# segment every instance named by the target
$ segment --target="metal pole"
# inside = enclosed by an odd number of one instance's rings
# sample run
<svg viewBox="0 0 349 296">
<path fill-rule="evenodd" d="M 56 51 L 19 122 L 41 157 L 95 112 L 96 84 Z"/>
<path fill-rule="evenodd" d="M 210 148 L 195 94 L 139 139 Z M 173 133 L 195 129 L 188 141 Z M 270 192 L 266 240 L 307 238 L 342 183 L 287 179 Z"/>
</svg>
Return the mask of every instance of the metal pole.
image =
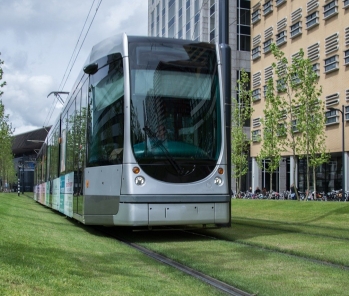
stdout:
<svg viewBox="0 0 349 296">
<path fill-rule="evenodd" d="M 344 197 L 345 193 L 345 142 L 344 125 L 344 118 L 345 112 L 344 114 L 345 108 L 343 104 L 342 106 L 342 142 L 342 198 Z"/>
<path fill-rule="evenodd" d="M 221 51 L 222 59 L 222 66 L 223 88 L 223 92 L 225 104 L 225 119 L 227 146 L 227 163 L 228 183 L 229 193 L 231 196 L 231 50 L 229 44 L 229 0 L 219 0 L 219 46 Z"/>
<path fill-rule="evenodd" d="M 21 169 L 20 171 L 19 161 L 17 162 L 18 172 L 18 179 L 17 188 L 18 196 L 20 196 L 20 187 L 21 181 L 20 182 L 21 175 L 20 177 Z"/>
<path fill-rule="evenodd" d="M 231 205 L 232 190 L 231 185 L 231 175 L 232 177 L 231 168 L 231 50 L 228 43 L 229 43 L 229 0 L 219 0 L 219 46 L 221 53 L 222 72 L 223 88 L 223 93 L 225 105 L 225 131 L 226 135 L 227 157 L 227 164 L 228 186 L 228 193 L 230 197 L 229 205 Z M 229 217 L 231 217 L 231 206 L 229 206 Z M 231 220 L 230 218 L 228 225 L 229 227 L 231 224 Z"/>
<path fill-rule="evenodd" d="M 22 158 L 22 194 L 24 194 L 24 155 Z"/>
</svg>

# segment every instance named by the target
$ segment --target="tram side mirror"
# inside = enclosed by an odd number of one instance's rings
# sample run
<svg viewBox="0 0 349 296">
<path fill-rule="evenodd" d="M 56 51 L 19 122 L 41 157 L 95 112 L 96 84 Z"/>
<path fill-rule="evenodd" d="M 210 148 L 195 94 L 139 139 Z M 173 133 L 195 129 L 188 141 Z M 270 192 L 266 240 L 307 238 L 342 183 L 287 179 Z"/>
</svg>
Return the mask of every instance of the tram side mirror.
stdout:
<svg viewBox="0 0 349 296">
<path fill-rule="evenodd" d="M 98 65 L 97 63 L 93 63 L 91 64 L 90 64 L 85 67 L 84 68 L 83 70 L 86 74 L 91 75 L 95 74 L 98 70 Z"/>
</svg>

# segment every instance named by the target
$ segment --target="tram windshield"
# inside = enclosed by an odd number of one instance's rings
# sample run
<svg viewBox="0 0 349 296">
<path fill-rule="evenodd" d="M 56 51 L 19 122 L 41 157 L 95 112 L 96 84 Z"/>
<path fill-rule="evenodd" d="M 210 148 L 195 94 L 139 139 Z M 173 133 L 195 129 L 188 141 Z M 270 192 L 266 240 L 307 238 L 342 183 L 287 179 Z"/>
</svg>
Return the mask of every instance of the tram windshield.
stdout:
<svg viewBox="0 0 349 296">
<path fill-rule="evenodd" d="M 165 181 L 174 182 L 190 182 L 199 180 L 207 176 L 215 167 L 221 148 L 221 113 L 219 99 L 219 82 L 218 78 L 216 54 L 214 45 L 197 43 L 180 43 L 169 41 L 154 42 L 154 38 L 148 41 L 130 42 L 129 47 L 129 53 L 131 80 L 131 136 L 133 151 L 136 159 L 144 171 L 155 178 Z"/>
</svg>

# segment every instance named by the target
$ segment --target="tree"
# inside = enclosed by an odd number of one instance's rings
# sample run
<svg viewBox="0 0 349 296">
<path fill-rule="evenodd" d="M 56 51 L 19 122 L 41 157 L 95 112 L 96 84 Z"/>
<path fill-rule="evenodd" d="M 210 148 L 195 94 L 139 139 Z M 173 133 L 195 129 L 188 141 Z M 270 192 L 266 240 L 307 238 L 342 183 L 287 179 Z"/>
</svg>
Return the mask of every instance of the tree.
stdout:
<svg viewBox="0 0 349 296">
<path fill-rule="evenodd" d="M 256 159 L 259 166 L 263 168 L 263 161 L 265 165 L 265 160 L 267 160 L 267 166 L 263 169 L 270 174 L 270 190 L 272 190 L 272 175 L 274 171 L 278 168 L 281 158 L 281 153 L 283 150 L 283 140 L 285 135 L 285 131 L 284 124 L 280 122 L 280 115 L 282 112 L 283 105 L 282 104 L 282 100 L 275 90 L 273 80 L 269 79 L 267 83 L 266 98 L 266 103 L 265 107 L 263 111 L 264 117 L 261 121 L 263 127 L 263 135 L 261 139 L 262 143 L 261 149 Z"/>
<path fill-rule="evenodd" d="M 7 182 L 8 183 L 14 180 L 15 176 L 15 172 L 13 164 L 12 143 L 12 139 L 13 131 L 11 123 L 9 121 L 9 115 L 5 115 L 5 107 L 1 99 L 0 100 L 0 176 L 3 182 Z M 3 78 L 3 71 L 1 66 L 4 62 L 0 59 L 0 83 Z M 0 84 L 0 98 L 3 94 L 2 88 L 6 85 L 5 81 Z"/>
<path fill-rule="evenodd" d="M 237 90 L 239 95 L 238 100 L 234 98 L 232 100 L 232 123 L 231 121 L 232 128 L 231 133 L 232 137 L 231 146 L 231 159 L 233 168 L 232 172 L 233 176 L 236 180 L 237 184 L 237 192 L 240 192 L 241 188 L 241 177 L 247 174 L 248 168 L 248 155 L 247 153 L 250 142 L 247 135 L 244 132 L 243 127 L 247 120 L 249 120 L 253 111 L 251 106 L 252 102 L 252 92 L 249 88 L 249 81 L 248 74 L 242 69 L 240 79 L 237 81 L 238 85 Z"/>
<path fill-rule="evenodd" d="M 290 66 L 283 52 L 273 43 L 270 48 L 277 62 L 272 64 L 276 74 L 278 87 L 277 91 L 281 94 L 281 103 L 282 107 L 280 116 L 284 124 L 287 136 L 286 141 L 283 142 L 285 151 L 286 150 L 290 149 L 294 160 L 296 159 L 300 149 L 300 143 L 298 140 L 299 135 L 298 124 L 299 119 L 296 115 L 299 107 L 299 103 L 294 92 L 300 81 L 297 77 L 295 73 L 296 68 L 291 64 Z M 294 166 L 291 174 L 292 180 L 296 180 L 296 166 Z M 296 193 L 297 200 L 299 200 L 298 190 Z"/>
<path fill-rule="evenodd" d="M 305 59 L 303 50 L 301 48 L 299 54 L 294 60 L 292 64 L 292 70 L 295 76 L 301 83 L 297 84 L 295 88 L 296 96 L 299 105 L 297 117 L 300 134 L 299 140 L 300 144 L 299 150 L 301 155 L 306 158 L 307 168 L 307 193 L 310 189 L 310 168 L 313 167 L 313 182 L 314 190 L 316 193 L 316 175 L 315 171 L 316 167 L 328 161 L 329 155 L 326 151 L 325 138 L 325 128 L 324 128 L 326 119 L 324 115 L 324 103 L 320 98 L 323 89 L 317 85 L 318 77 L 309 59 Z"/>
<path fill-rule="evenodd" d="M 273 43 L 271 47 L 272 52 L 277 62 L 272 64 L 277 76 L 278 93 L 282 94 L 281 98 L 282 110 L 282 115 L 285 119 L 285 123 L 287 134 L 287 141 L 284 142 L 284 149 L 291 149 L 293 158 L 298 155 L 307 159 L 307 191 L 309 187 L 310 172 L 308 168 L 313 167 L 314 187 L 316 183 L 315 176 L 315 168 L 328 160 L 328 153 L 326 153 L 324 122 L 325 124 L 324 105 L 320 98 L 322 91 L 321 87 L 317 86 L 318 77 L 310 60 L 304 58 L 304 52 L 301 48 L 299 53 L 293 56 L 291 65 L 290 66 L 282 51 Z M 295 166 L 292 173 L 294 181 L 295 179 Z M 298 192 L 296 191 L 298 201 L 299 199 Z"/>
</svg>

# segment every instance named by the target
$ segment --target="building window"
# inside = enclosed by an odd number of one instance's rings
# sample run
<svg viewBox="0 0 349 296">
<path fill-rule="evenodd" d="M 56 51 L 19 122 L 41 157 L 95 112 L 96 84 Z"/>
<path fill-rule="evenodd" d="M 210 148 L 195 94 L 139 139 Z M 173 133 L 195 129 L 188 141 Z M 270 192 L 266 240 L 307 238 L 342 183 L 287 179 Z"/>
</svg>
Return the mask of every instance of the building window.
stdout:
<svg viewBox="0 0 349 296">
<path fill-rule="evenodd" d="M 174 0 L 170 0 L 168 4 L 168 32 L 167 37 L 171 38 L 175 37 L 175 2 Z"/>
<path fill-rule="evenodd" d="M 292 84 L 295 86 L 300 84 L 301 82 L 300 77 L 299 79 L 298 73 L 293 73 L 292 76 Z"/>
<path fill-rule="evenodd" d="M 211 0 L 210 13 L 210 34 L 209 38 L 211 43 L 214 43 L 215 41 L 215 37 L 216 31 L 215 33 L 216 21 L 215 4 L 215 2 Z"/>
<path fill-rule="evenodd" d="M 345 9 L 349 7 L 349 0 L 343 0 L 344 4 L 343 2 L 343 8 L 345 8 Z"/>
<path fill-rule="evenodd" d="M 257 101 L 261 99 L 261 89 L 259 88 L 252 91 L 252 99 L 253 101 Z"/>
<path fill-rule="evenodd" d="M 306 29 L 309 29 L 319 24 L 319 22 L 318 11 L 315 12 L 307 16 L 306 17 Z"/>
<path fill-rule="evenodd" d="M 297 119 L 293 120 L 291 122 L 291 128 L 293 133 L 295 133 L 299 132 L 297 124 Z"/>
<path fill-rule="evenodd" d="M 264 16 L 272 12 L 273 10 L 273 8 L 272 1 L 269 1 L 264 4 L 263 5 L 263 14 Z"/>
<path fill-rule="evenodd" d="M 276 35 L 276 44 L 277 46 L 281 46 L 283 44 L 287 42 L 287 36 L 286 32 L 287 33 L 285 29 L 284 31 L 283 31 Z"/>
<path fill-rule="evenodd" d="M 301 34 L 302 34 L 301 28 L 302 29 L 301 23 L 300 21 L 294 24 L 295 25 L 290 26 L 290 37 L 291 39 Z"/>
<path fill-rule="evenodd" d="M 261 12 L 259 8 L 258 10 L 254 11 L 251 16 L 251 23 L 254 24 L 260 20 L 261 18 Z"/>
<path fill-rule="evenodd" d="M 287 134 L 287 129 L 285 123 L 279 123 L 278 126 L 277 131 L 277 135 L 280 137 L 285 137 Z"/>
<path fill-rule="evenodd" d="M 156 31 L 155 35 L 158 37 L 160 33 L 160 17 L 159 12 L 160 14 L 160 9 L 159 4 L 157 4 L 156 9 Z"/>
<path fill-rule="evenodd" d="M 250 51 L 251 49 L 250 42 L 251 44 L 251 38 L 250 17 L 250 1 L 237 1 L 237 12 L 238 16 L 237 29 L 237 50 L 244 51 Z"/>
<path fill-rule="evenodd" d="M 339 69 L 338 56 L 339 55 L 335 55 L 331 57 L 324 60 L 325 64 L 324 66 L 325 72 L 326 73 L 333 72 L 331 71 L 337 70 Z"/>
<path fill-rule="evenodd" d="M 324 8 L 324 18 L 325 20 L 333 16 L 338 13 L 338 7 L 337 0 L 335 0 L 323 6 Z"/>
<path fill-rule="evenodd" d="M 165 37 L 165 20 L 166 16 L 165 3 L 166 2 L 162 1 L 162 37 Z"/>
<path fill-rule="evenodd" d="M 339 114 L 338 110 L 333 110 L 325 112 L 326 122 L 325 124 L 328 125 L 330 125 L 339 123 Z"/>
<path fill-rule="evenodd" d="M 280 92 L 285 92 L 286 90 L 285 78 L 284 80 L 283 78 L 278 80 L 277 81 L 277 91 Z"/>
<path fill-rule="evenodd" d="M 319 78 L 320 75 L 320 64 L 319 63 L 315 63 L 314 65 L 313 63 L 312 69 Z"/>
<path fill-rule="evenodd" d="M 349 121 L 349 106 L 345 106 L 345 111 L 344 109 L 345 113 L 345 120 L 348 121 Z"/>
<path fill-rule="evenodd" d="M 263 88 L 263 94 L 265 98 L 267 94 L 267 91 L 268 85 L 264 85 Z"/>
<path fill-rule="evenodd" d="M 261 48 L 262 47 L 258 46 L 252 49 L 252 60 L 254 60 L 260 57 L 261 57 Z"/>
<path fill-rule="evenodd" d="M 263 47 L 264 53 L 266 53 L 270 52 L 271 49 L 272 39 L 270 39 L 268 40 L 263 43 Z"/>
<path fill-rule="evenodd" d="M 191 40 L 190 27 L 191 29 L 190 22 L 190 17 L 191 11 L 190 0 L 187 0 L 186 3 L 186 39 Z"/>
<path fill-rule="evenodd" d="M 277 7 L 286 2 L 286 0 L 276 0 L 276 5 L 275 3 L 276 7 Z"/>
<path fill-rule="evenodd" d="M 252 131 L 252 141 L 255 142 L 260 142 L 261 138 L 261 130 L 259 129 L 260 130 L 256 130 Z"/>
<path fill-rule="evenodd" d="M 349 65 L 349 50 L 345 50 L 347 51 L 344 51 L 344 65 L 347 65 L 345 66 Z"/>
</svg>

